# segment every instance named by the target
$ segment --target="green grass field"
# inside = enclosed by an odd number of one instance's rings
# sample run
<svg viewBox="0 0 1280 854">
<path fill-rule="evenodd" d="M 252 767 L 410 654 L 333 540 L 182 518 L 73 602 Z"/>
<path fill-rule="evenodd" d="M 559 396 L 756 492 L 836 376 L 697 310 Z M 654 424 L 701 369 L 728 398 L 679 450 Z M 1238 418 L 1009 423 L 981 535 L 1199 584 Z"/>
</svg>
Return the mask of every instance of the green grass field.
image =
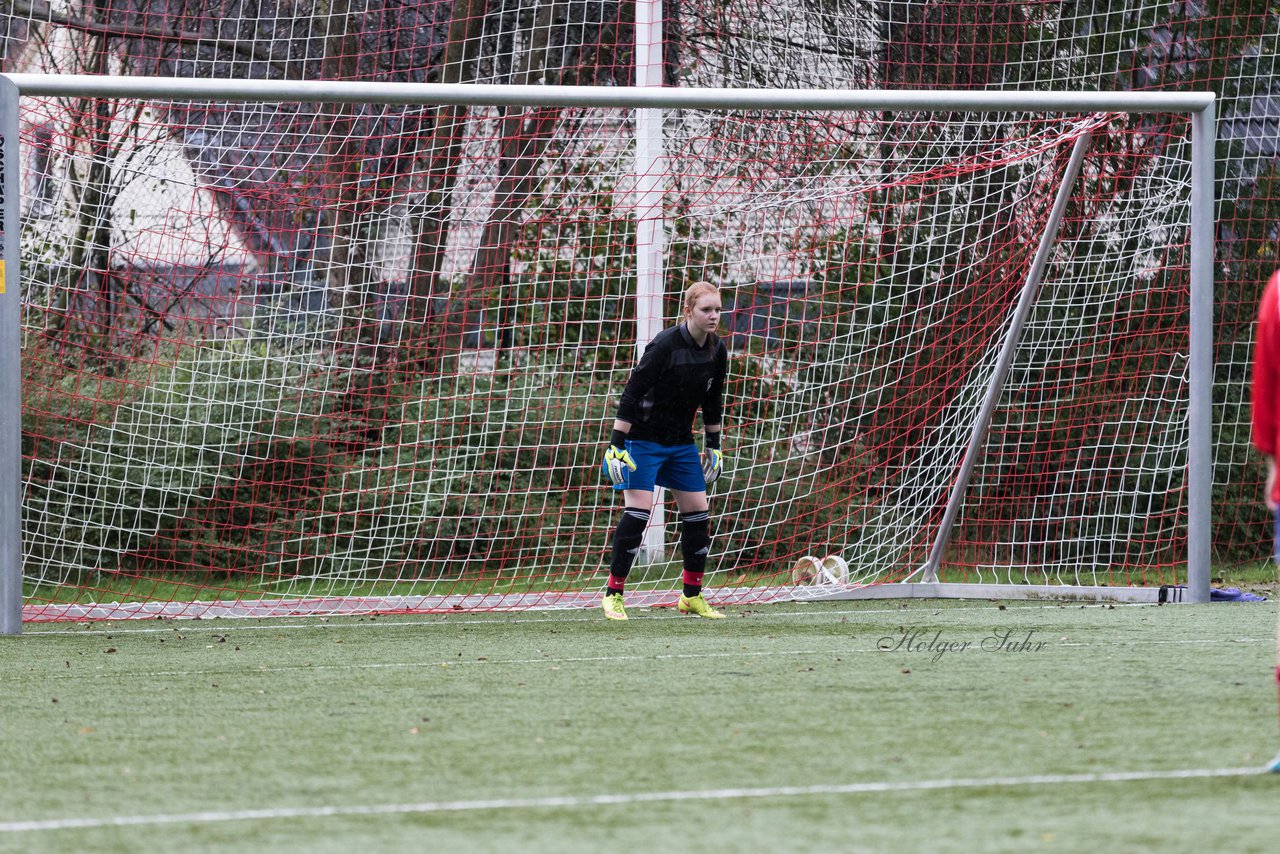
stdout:
<svg viewBox="0 0 1280 854">
<path fill-rule="evenodd" d="M 724 622 L 697 621 L 662 609 L 634 611 L 628 624 L 605 623 L 594 611 L 290 621 L 207 621 L 28 626 L 20 638 L 1 638 L 0 850 L 5 851 L 731 851 L 1274 851 L 1280 843 L 1280 776 L 1255 773 L 1280 747 L 1274 681 L 1276 604 L 1090 607 L 917 601 L 810 604 L 730 609 Z"/>
</svg>

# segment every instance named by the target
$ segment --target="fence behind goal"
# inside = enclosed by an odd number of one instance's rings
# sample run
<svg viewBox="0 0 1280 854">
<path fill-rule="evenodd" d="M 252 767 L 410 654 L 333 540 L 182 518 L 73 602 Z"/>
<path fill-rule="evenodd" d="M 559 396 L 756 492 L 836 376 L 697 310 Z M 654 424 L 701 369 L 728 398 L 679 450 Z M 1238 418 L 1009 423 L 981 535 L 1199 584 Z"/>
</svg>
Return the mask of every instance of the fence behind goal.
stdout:
<svg viewBox="0 0 1280 854">
<path fill-rule="evenodd" d="M 1040 595 L 1189 583 L 1191 598 L 1207 599 L 1213 106 L 1212 95 L 767 91 L 168 80 L 1 75 L 5 154 L 4 417 L 0 476 L 21 499 L 2 521 L 12 550 L 1 562 L 7 632 L 30 620 L 579 606 L 596 602 L 619 501 L 599 476 L 599 458 L 624 380 L 648 337 L 677 318 L 683 287 L 704 279 L 722 287 L 730 362 L 725 476 L 714 488 L 713 598 L 725 603 L 1013 586 Z M 659 514 L 630 587 L 635 604 L 663 604 L 679 580 L 677 537 Z"/>
</svg>

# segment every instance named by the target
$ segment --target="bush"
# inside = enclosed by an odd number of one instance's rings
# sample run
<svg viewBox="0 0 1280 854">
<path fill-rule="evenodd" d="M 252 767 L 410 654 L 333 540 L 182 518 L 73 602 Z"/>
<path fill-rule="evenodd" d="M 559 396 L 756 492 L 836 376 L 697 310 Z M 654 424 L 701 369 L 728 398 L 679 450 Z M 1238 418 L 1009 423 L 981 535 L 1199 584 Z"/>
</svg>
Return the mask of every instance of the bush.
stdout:
<svg viewBox="0 0 1280 854">
<path fill-rule="evenodd" d="M 238 568 L 246 563 L 227 554 L 200 555 L 201 547 L 221 553 L 229 537 L 239 538 L 232 552 L 245 552 L 245 533 L 257 527 L 256 514 L 277 512 L 274 498 L 325 479 L 322 469 L 333 462 L 317 438 L 317 425 L 331 409 L 334 397 L 326 375 L 297 359 L 274 357 L 247 340 L 207 344 L 202 350 L 174 355 L 169 364 L 135 363 L 132 375 L 116 380 L 81 370 L 65 373 L 53 386 L 40 386 L 27 398 L 25 534 L 29 561 L 47 576 L 73 577 L 85 571 L 148 569 Z M 94 395 L 64 392 L 92 385 Z"/>
</svg>

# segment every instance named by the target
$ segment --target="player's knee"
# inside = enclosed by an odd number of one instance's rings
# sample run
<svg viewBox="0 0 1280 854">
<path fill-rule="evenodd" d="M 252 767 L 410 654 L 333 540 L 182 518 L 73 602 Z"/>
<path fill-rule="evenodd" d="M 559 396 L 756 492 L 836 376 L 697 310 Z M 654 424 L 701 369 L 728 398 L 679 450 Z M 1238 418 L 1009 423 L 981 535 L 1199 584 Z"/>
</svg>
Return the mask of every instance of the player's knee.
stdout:
<svg viewBox="0 0 1280 854">
<path fill-rule="evenodd" d="M 681 543 L 682 553 L 685 558 L 706 557 L 709 553 L 711 544 L 710 527 L 710 515 L 708 511 L 700 511 L 692 513 L 682 513 L 680 517 L 681 523 Z"/>
<path fill-rule="evenodd" d="M 615 529 L 614 540 L 615 546 L 629 552 L 639 548 L 642 543 L 644 533 L 650 517 L 650 512 L 634 508 L 626 508 L 623 513 Z"/>
</svg>

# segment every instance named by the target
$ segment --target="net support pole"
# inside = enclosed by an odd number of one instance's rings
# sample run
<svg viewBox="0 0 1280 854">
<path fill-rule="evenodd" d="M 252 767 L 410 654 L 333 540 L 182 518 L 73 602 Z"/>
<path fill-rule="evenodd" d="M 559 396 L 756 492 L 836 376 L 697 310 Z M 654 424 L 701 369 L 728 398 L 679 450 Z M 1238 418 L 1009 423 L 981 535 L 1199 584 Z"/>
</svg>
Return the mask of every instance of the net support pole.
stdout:
<svg viewBox="0 0 1280 854">
<path fill-rule="evenodd" d="M 663 214 L 663 165 L 662 108 L 638 108 L 635 113 L 636 247 L 636 339 L 637 357 L 663 327 L 663 308 L 665 236 Z M 636 5 L 635 41 L 636 82 L 638 87 L 660 87 L 662 80 L 662 0 L 639 0 Z M 665 559 L 663 489 L 656 489 L 649 524 L 645 531 L 637 561 L 642 564 L 661 562 Z"/>
<path fill-rule="evenodd" d="M 21 291 L 19 273 L 20 234 L 19 89 L 12 81 L 0 77 L 0 139 L 3 145 L 0 162 L 3 168 L 0 184 L 0 208 L 2 212 L 2 257 L 0 261 L 0 635 L 20 635 L 22 617 L 21 468 L 20 307 Z"/>
<path fill-rule="evenodd" d="M 1187 487 L 1188 494 L 1187 563 L 1188 602 L 1209 603 L 1211 594 L 1212 412 L 1213 360 L 1213 249 L 1215 230 L 1214 192 L 1215 176 L 1216 121 L 1214 101 L 1191 115 L 1192 169 L 1190 228 L 1190 322 L 1188 367 L 1189 377 Z"/>
<path fill-rule="evenodd" d="M 1078 138 L 1074 144 L 1036 253 L 1029 269 L 977 416 L 930 553 L 925 564 L 911 576 L 920 574 L 925 582 L 936 582 L 943 555 L 963 503 L 974 468 L 981 454 L 1000 395 L 1019 343 L 1023 326 L 1034 305 L 1049 257 L 1091 136 L 1087 133 Z"/>
</svg>

